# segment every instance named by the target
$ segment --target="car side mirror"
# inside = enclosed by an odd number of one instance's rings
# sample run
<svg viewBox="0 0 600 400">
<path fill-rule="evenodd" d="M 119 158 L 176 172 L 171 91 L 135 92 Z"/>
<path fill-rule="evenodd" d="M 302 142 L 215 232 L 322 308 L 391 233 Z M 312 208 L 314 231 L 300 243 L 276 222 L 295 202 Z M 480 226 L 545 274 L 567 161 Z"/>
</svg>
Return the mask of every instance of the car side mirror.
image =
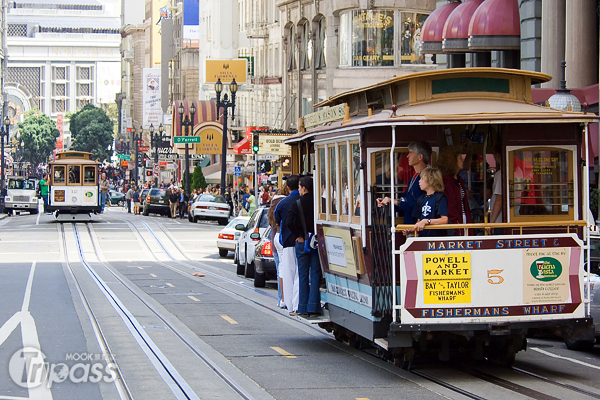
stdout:
<svg viewBox="0 0 600 400">
<path fill-rule="evenodd" d="M 246 230 L 246 226 L 243 224 L 239 224 L 235 226 L 236 231 L 237 230 L 244 231 Z"/>
<path fill-rule="evenodd" d="M 255 240 L 259 240 L 260 238 L 260 234 L 258 233 L 252 233 L 250 236 L 251 239 Z"/>
</svg>

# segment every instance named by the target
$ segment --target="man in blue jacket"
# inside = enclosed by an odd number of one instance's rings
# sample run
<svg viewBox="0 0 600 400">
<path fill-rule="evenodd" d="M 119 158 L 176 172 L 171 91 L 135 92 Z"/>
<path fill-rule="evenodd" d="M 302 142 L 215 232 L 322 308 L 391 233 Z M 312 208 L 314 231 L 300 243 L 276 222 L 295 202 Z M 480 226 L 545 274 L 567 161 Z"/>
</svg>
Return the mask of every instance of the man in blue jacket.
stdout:
<svg viewBox="0 0 600 400">
<path fill-rule="evenodd" d="M 408 147 L 409 151 L 407 156 L 409 165 L 412 166 L 415 172 L 409 183 L 407 188 L 403 195 L 400 199 L 395 199 L 394 204 L 404 211 L 404 224 L 414 224 L 418 221 L 413 215 L 413 211 L 417 201 L 421 195 L 425 194 L 419 186 L 420 176 L 420 172 L 425 169 L 430 161 L 432 150 L 431 146 L 427 142 L 421 141 L 409 143 Z M 392 200 L 389 196 L 382 199 L 377 199 L 378 206 L 382 207 L 386 205 Z"/>
<path fill-rule="evenodd" d="M 296 175 L 290 175 L 286 181 L 287 185 L 291 193 L 277 204 L 274 213 L 274 217 L 280 228 L 280 236 L 283 247 L 283 253 L 280 257 L 280 276 L 283 283 L 282 293 L 283 301 L 286 305 L 291 315 L 297 315 L 299 299 L 299 280 L 297 262 L 295 251 L 296 238 L 286 225 L 285 221 L 290 208 L 301 197 L 298 190 L 299 184 L 299 177 Z"/>
</svg>

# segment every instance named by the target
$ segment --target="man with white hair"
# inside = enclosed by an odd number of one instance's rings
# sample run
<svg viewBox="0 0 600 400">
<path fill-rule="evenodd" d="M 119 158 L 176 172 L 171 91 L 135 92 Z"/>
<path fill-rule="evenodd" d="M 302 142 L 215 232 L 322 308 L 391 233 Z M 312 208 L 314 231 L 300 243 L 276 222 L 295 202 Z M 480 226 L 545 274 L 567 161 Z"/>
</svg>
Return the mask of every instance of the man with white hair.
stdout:
<svg viewBox="0 0 600 400">
<path fill-rule="evenodd" d="M 110 184 L 107 178 L 106 177 L 106 173 L 102 173 L 101 178 L 100 185 L 101 197 L 100 195 L 101 201 L 101 212 L 103 212 L 105 207 L 107 197 L 110 186 Z"/>
</svg>

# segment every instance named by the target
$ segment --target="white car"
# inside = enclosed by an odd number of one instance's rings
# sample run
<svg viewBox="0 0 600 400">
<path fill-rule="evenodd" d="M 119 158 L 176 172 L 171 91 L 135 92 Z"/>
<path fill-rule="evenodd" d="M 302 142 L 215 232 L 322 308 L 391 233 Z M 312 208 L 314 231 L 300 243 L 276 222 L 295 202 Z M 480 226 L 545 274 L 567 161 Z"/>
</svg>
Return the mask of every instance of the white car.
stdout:
<svg viewBox="0 0 600 400">
<path fill-rule="evenodd" d="M 247 225 L 250 217 L 244 216 L 239 216 L 229 222 L 228 225 L 219 232 L 217 242 L 217 246 L 219 250 L 219 255 L 222 257 L 226 257 L 229 251 L 235 251 L 236 247 L 236 243 L 238 242 L 241 235 L 241 232 L 235 229 L 235 226 L 239 224 Z"/>
<path fill-rule="evenodd" d="M 236 245 L 236 254 L 235 258 L 237 266 L 236 273 L 249 278 L 254 278 L 254 261 L 255 247 L 264 232 L 269 226 L 267 212 L 268 214 L 268 207 L 261 207 L 254 211 L 247 224 L 238 224 L 235 229 L 242 232 L 239 240 Z"/>
<path fill-rule="evenodd" d="M 189 222 L 196 222 L 200 219 L 209 220 L 214 220 L 218 221 L 219 225 L 227 225 L 229 219 L 230 211 L 229 206 L 226 202 L 223 196 L 219 195 L 201 194 L 190 207 L 189 218 Z"/>
</svg>

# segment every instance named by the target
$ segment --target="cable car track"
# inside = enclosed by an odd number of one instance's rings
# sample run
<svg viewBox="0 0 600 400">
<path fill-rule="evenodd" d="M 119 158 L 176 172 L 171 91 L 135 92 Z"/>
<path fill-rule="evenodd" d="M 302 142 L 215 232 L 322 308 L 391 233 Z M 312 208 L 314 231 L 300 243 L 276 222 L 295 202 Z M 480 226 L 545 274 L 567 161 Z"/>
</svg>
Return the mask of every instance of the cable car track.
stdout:
<svg viewBox="0 0 600 400">
<path fill-rule="evenodd" d="M 147 346 L 147 350 L 154 356 L 163 370 L 161 375 L 165 380 L 165 373 L 172 382 L 164 381 L 170 386 L 177 398 L 198 399 L 197 395 L 185 381 L 155 343 L 149 337 L 134 317 L 100 278 L 86 260 L 83 252 L 77 226 L 74 222 L 73 226 L 80 259 L 85 268 L 106 296 L 112 298 L 117 306 L 135 328 L 129 330 L 141 346 Z M 254 400 L 252 396 L 224 371 L 215 362 L 193 343 L 188 340 L 179 330 L 163 317 L 159 311 L 149 304 L 132 289 L 129 284 L 116 274 L 100 259 L 97 243 L 90 229 L 89 224 L 85 223 L 86 229 L 92 243 L 93 249 L 99 263 L 103 267 L 149 309 L 155 316 L 159 318 L 184 345 L 201 360 L 224 382 L 244 400 Z M 85 304 L 89 304 L 85 295 L 79 283 L 73 274 L 80 295 L 84 298 Z M 61 231 L 65 255 L 67 255 L 64 227 L 61 223 Z M 94 325 L 99 326 L 98 320 L 92 312 L 89 316 L 94 321 Z M 127 387 L 121 373 L 119 372 L 120 381 Z M 105 336 L 100 332 L 103 344 L 107 342 Z M 129 388 L 127 398 L 133 398 Z M 173 390 L 176 386 L 177 390 Z"/>
<path fill-rule="evenodd" d="M 444 363 L 445 368 L 452 368 L 468 374 L 474 377 L 517 393 L 538 399 L 553 399 L 553 397 L 546 394 L 480 371 L 472 369 L 466 372 L 464 368 L 458 368 Z M 229 282 L 243 288 L 270 297 L 274 297 L 261 290 L 245 285 L 223 276 L 195 266 L 184 261 L 177 260 L 168 250 L 166 246 L 147 223 L 143 221 L 139 221 L 150 234 L 167 256 L 175 263 Z M 436 384 L 463 396 L 476 400 L 486 399 L 481 396 L 419 370 L 412 368 L 407 372 Z M 519 368 L 513 367 L 514 371 L 561 387 L 579 393 L 600 399 L 600 394 L 595 393 L 575 386 L 556 381 L 550 378 L 544 377 Z M 158 263 L 168 268 L 190 276 L 191 274 L 169 265 L 159 260 L 146 239 L 142 236 L 139 228 L 133 223 L 127 220 L 113 218 L 125 223 L 138 233 L 140 238 Z M 202 262 L 190 259 L 185 252 L 172 236 L 161 224 L 157 224 L 158 228 L 178 251 L 190 262 L 203 264 Z M 234 292 L 208 281 L 202 282 L 213 285 L 219 288 L 278 314 L 290 318 L 274 309 L 239 293 Z M 311 328 L 329 338 L 333 338 L 333 336 L 311 325 Z M 385 361 L 383 357 L 364 350 L 365 353 Z"/>
</svg>

